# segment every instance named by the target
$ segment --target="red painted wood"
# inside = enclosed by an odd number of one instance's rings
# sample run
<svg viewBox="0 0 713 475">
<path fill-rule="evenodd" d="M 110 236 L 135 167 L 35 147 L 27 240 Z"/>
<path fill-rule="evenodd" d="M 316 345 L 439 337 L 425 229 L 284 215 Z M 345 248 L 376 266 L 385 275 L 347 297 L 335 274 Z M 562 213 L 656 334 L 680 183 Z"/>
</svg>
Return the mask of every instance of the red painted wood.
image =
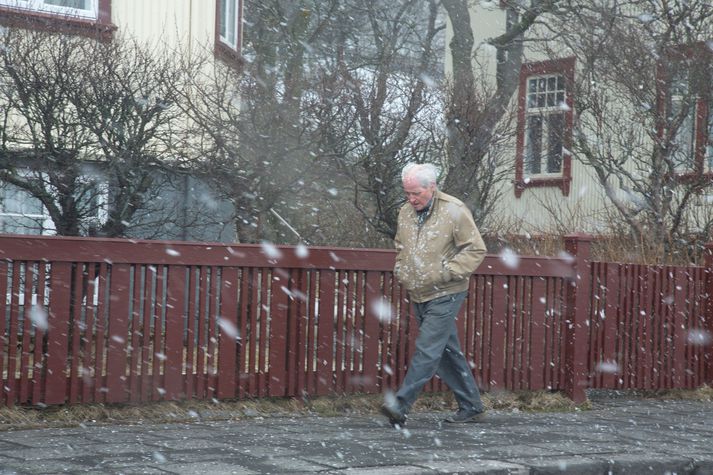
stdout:
<svg viewBox="0 0 713 475">
<path fill-rule="evenodd" d="M 342 386 L 342 390 L 348 394 L 355 392 L 355 379 L 359 378 L 358 367 L 355 367 L 355 353 L 358 349 L 356 343 L 355 323 L 357 308 L 355 287 L 358 285 L 358 273 L 353 271 L 348 271 L 344 274 L 347 281 L 343 288 L 344 296 L 344 327 L 343 336 L 344 366 Z"/>
<path fill-rule="evenodd" d="M 165 335 L 165 371 L 164 378 L 165 400 L 177 400 L 185 398 L 183 370 L 183 336 L 185 321 L 184 299 L 186 282 L 186 268 L 182 266 L 168 266 L 167 274 L 166 318 Z"/>
<path fill-rule="evenodd" d="M 381 297 L 380 281 L 379 283 L 380 273 L 373 271 L 367 271 L 364 292 L 364 330 L 362 351 L 363 353 L 363 388 L 365 392 L 371 393 L 387 389 L 395 390 L 398 388 L 386 388 L 382 386 L 379 380 L 377 380 L 378 370 L 380 335 L 380 323 L 374 314 L 374 310 L 379 304 Z"/>
<path fill-rule="evenodd" d="M 603 347 L 602 356 L 602 362 L 607 366 L 604 366 L 605 372 L 600 372 L 603 387 L 612 388 L 616 386 L 617 380 L 621 377 L 622 365 L 617 353 L 617 343 L 620 337 L 617 334 L 618 329 L 616 324 L 617 320 L 617 310 L 621 296 L 620 292 L 621 286 L 618 280 L 619 272 L 618 265 L 612 264 L 604 266 L 603 271 L 601 275 L 604 279 L 604 300 L 605 304 L 601 310 L 605 313 L 598 315 L 594 315 L 594 318 L 601 322 L 604 331 L 602 333 L 602 343 Z M 616 372 L 613 367 L 617 368 Z"/>
<path fill-rule="evenodd" d="M 36 405 L 43 401 L 46 377 L 46 363 L 43 351 L 43 344 L 46 332 L 42 325 L 35 325 L 34 336 L 35 340 L 33 361 L 34 361 L 32 384 L 32 395 L 31 404 Z M 45 305 L 46 287 L 46 263 L 40 262 L 38 266 L 37 283 L 37 304 L 41 310 L 46 315 L 48 310 Z M 0 295 L 5 295 L 5 291 L 6 279 L 2 265 L 0 265 Z M 0 342 L 0 355 L 2 355 L 2 347 Z M 86 368 L 92 368 L 92 365 L 85 365 Z M 0 326 L 0 333 L 2 333 L 2 326 Z"/>
<path fill-rule="evenodd" d="M 671 365 L 671 383 L 673 388 L 682 388 L 686 387 L 686 345 L 691 325 L 687 318 L 686 290 L 689 285 L 689 281 L 682 268 L 676 267 L 672 269 L 673 277 L 672 288 L 670 287 L 671 294 L 665 297 L 672 306 L 673 346 Z"/>
<path fill-rule="evenodd" d="M 527 342 L 531 352 L 527 375 L 528 389 L 533 390 L 541 390 L 545 389 L 545 330 L 547 322 L 546 309 L 547 298 L 546 295 L 546 281 L 540 278 L 535 278 L 532 282 L 532 296 L 531 300 L 532 310 L 530 321 L 530 330 Z"/>
<path fill-rule="evenodd" d="M 197 358 L 197 348 L 196 341 L 197 335 L 198 315 L 197 304 L 198 284 L 200 269 L 195 266 L 190 266 L 188 274 L 188 288 L 186 318 L 186 340 L 185 344 L 186 358 L 186 368 L 185 385 L 186 397 L 191 399 L 196 397 L 196 382 L 197 376 L 196 372 Z M 236 287 L 239 285 L 239 281 L 235 283 Z"/>
<path fill-rule="evenodd" d="M 8 289 L 8 283 L 10 265 L 8 261 L 0 258 L 0 315 L 7 315 L 8 298 L 12 296 L 12 288 Z M 7 331 L 6 318 L 0 318 L 0 369 L 5 369 L 6 353 L 9 349 L 9 345 L 5 346 L 7 339 L 5 335 Z M 0 404 L 7 405 L 7 396 L 5 391 L 0 391 Z M 5 382 L 5 378 L 0 373 L 0 383 L 4 388 Z"/>
<path fill-rule="evenodd" d="M 162 265 L 158 266 L 150 266 L 155 273 L 155 291 L 153 292 L 154 304 L 154 310 L 151 315 L 153 332 L 152 330 L 151 381 L 149 388 L 149 400 L 154 401 L 162 400 L 165 392 L 164 385 L 165 340 L 164 341 L 165 329 L 165 325 L 164 321 L 165 313 L 166 296 L 165 285 L 165 266 Z"/>
<path fill-rule="evenodd" d="M 23 291 L 25 298 L 25 304 L 23 310 L 23 325 L 20 361 L 20 369 L 19 392 L 18 403 L 25 404 L 29 402 L 29 375 L 32 370 L 30 361 L 31 349 L 31 336 L 33 328 L 31 317 L 33 305 L 32 299 L 34 287 L 34 280 L 38 263 L 29 261 L 26 265 L 25 283 Z"/>
<path fill-rule="evenodd" d="M 489 389 L 506 389 L 506 381 L 505 377 L 506 369 L 506 354 L 509 350 L 507 337 L 508 327 L 508 309 L 505 289 L 502 287 L 506 284 L 506 280 L 502 278 L 495 278 L 488 281 L 489 287 L 489 292 L 491 292 L 491 313 L 500 317 L 490 321 L 491 326 L 490 331 L 491 336 L 490 341 L 490 355 L 489 364 L 490 370 Z"/>
<path fill-rule="evenodd" d="M 154 315 L 157 310 L 157 305 L 155 301 L 155 293 L 152 289 L 156 279 L 156 271 L 154 266 L 142 266 L 144 284 L 142 289 L 143 299 L 141 350 L 141 380 L 140 399 L 143 401 L 151 401 L 153 397 L 153 363 L 156 357 L 153 350 L 153 334 L 152 325 L 154 321 Z"/>
<path fill-rule="evenodd" d="M 634 367 L 631 355 L 632 341 L 636 349 L 640 341 L 643 345 L 646 329 L 643 325 L 639 326 L 634 325 L 641 317 L 641 299 L 643 284 L 639 267 L 635 265 L 625 265 L 624 269 L 626 280 L 628 302 L 620 316 L 620 320 L 623 324 L 618 332 L 621 358 L 621 373 L 617 379 L 617 387 L 629 387 L 635 377 L 641 384 L 645 384 L 645 372 L 643 366 L 639 371 Z M 647 354 L 645 348 L 642 357 L 646 358 Z"/>
<path fill-rule="evenodd" d="M 107 309 L 106 305 L 108 284 L 108 265 L 102 261 L 99 265 L 98 283 L 99 287 L 97 308 L 95 317 L 96 323 L 95 356 L 94 381 L 94 402 L 106 402 L 106 380 L 105 376 L 106 368 L 106 359 L 105 355 L 106 343 L 107 321 Z"/>
<path fill-rule="evenodd" d="M 299 396 L 302 388 L 298 388 L 298 373 L 303 371 L 298 362 L 299 354 L 298 348 L 300 340 L 298 336 L 301 316 L 300 310 L 303 299 L 300 292 L 296 292 L 300 287 L 301 274 L 299 270 L 291 269 L 285 286 L 287 290 L 286 295 L 287 299 L 286 322 L 286 346 L 285 350 L 286 354 L 286 393 L 290 396 Z"/>
<path fill-rule="evenodd" d="M 357 392 L 366 392 L 366 388 L 365 381 L 368 376 L 365 367 L 365 360 L 364 345 L 366 330 L 364 315 L 366 288 L 366 272 L 357 272 L 357 281 L 355 291 L 354 321 L 353 334 L 354 356 L 354 371 L 353 390 Z"/>
<path fill-rule="evenodd" d="M 72 264 L 66 262 L 52 263 L 52 270 L 50 280 L 51 293 L 49 305 L 48 324 L 47 370 L 45 404 L 62 404 L 66 402 L 67 381 L 66 366 L 68 355 L 68 330 L 70 306 L 70 295 L 72 272 Z"/>
<path fill-rule="evenodd" d="M 220 310 L 218 314 L 221 324 L 219 330 L 218 375 L 217 398 L 221 399 L 232 398 L 236 397 L 237 373 L 237 340 L 240 336 L 238 329 L 238 310 L 239 268 L 225 268 L 222 273 L 220 297 Z M 189 374 L 193 374 L 191 368 Z"/>
<path fill-rule="evenodd" d="M 249 386 L 248 382 L 250 371 L 248 371 L 249 355 L 248 356 L 249 344 L 249 322 L 249 303 L 251 288 L 251 275 L 249 269 L 243 268 L 241 272 L 240 305 L 239 323 L 240 335 L 238 361 L 238 397 L 246 397 L 249 393 Z"/>
<path fill-rule="evenodd" d="M 579 235 L 570 235 L 565 237 L 565 249 L 567 253 L 575 257 L 574 264 L 574 275 L 566 290 L 567 319 L 565 323 L 565 369 L 566 373 L 565 390 L 570 398 L 577 402 L 581 402 L 586 399 L 585 388 L 587 384 L 587 345 L 583 343 L 588 340 L 588 320 L 591 290 L 591 278 L 590 255 L 591 238 Z"/>
<path fill-rule="evenodd" d="M 288 378 L 287 373 L 288 343 L 288 295 L 289 273 L 283 269 L 276 269 L 273 274 L 271 285 L 271 300 L 270 305 L 271 311 L 269 339 L 269 353 L 268 357 L 269 367 L 269 395 L 273 397 L 282 397 L 287 395 Z"/>
<path fill-rule="evenodd" d="M 713 243 L 706 244 L 705 263 L 705 294 L 707 297 L 704 314 L 705 321 L 703 327 L 709 339 L 713 339 L 713 248 Z M 709 343 L 705 351 L 704 362 L 704 382 L 709 385 L 713 385 L 713 344 Z"/>
<path fill-rule="evenodd" d="M 69 390 L 68 403 L 75 403 L 79 402 L 80 387 L 82 380 L 79 373 L 81 364 L 81 350 L 80 345 L 82 330 L 81 331 L 82 323 L 83 291 L 84 265 L 80 263 L 73 268 L 74 278 L 72 297 L 71 321 L 72 323 L 71 329 L 72 335 L 70 342 Z"/>
<path fill-rule="evenodd" d="M 490 346 L 489 319 L 484 318 L 485 310 L 489 304 L 486 298 L 486 287 L 484 278 L 477 276 L 471 277 L 471 289 L 469 296 L 473 303 L 472 308 L 474 325 L 472 362 L 475 364 L 474 372 L 474 376 L 478 385 L 481 390 L 486 390 L 489 386 L 489 379 L 487 371 L 489 366 L 487 361 L 488 359 Z"/>
<path fill-rule="evenodd" d="M 269 293 L 271 274 L 271 269 L 264 269 L 261 275 L 259 291 L 259 305 L 256 309 L 256 314 L 259 320 L 258 327 L 259 331 L 257 336 L 256 353 L 256 357 L 258 365 L 256 376 L 257 397 L 269 396 L 268 387 L 269 334 L 270 323 L 269 318 Z"/>
<path fill-rule="evenodd" d="M 17 372 L 18 360 L 22 353 L 18 354 L 18 332 L 20 316 L 20 298 L 23 294 L 20 286 L 21 278 L 21 268 L 27 264 L 25 263 L 14 262 L 12 281 L 10 292 L 11 299 L 7 341 L 8 341 L 7 362 L 7 377 L 4 382 L 3 388 L 6 394 L 8 405 L 12 407 L 18 402 L 17 385 Z M 27 295 L 23 296 L 27 301 Z"/>
<path fill-rule="evenodd" d="M 648 331 L 648 337 L 642 340 L 643 344 L 648 345 L 646 349 L 650 359 L 645 366 L 637 365 L 637 361 L 632 362 L 634 366 L 643 367 L 645 370 L 649 379 L 645 387 L 647 389 L 654 389 L 661 381 L 660 365 L 666 349 L 662 347 L 663 316 L 655 314 L 654 300 L 660 291 L 659 274 L 655 268 L 646 268 L 644 281 L 646 289 L 642 296 L 644 297 L 643 313 L 639 312 L 639 320 L 640 324 L 645 325 Z M 658 351 L 653 350 L 658 347 Z"/>
<path fill-rule="evenodd" d="M 131 304 L 131 317 L 129 325 L 130 347 L 129 389 L 129 398 L 130 402 L 135 403 L 141 401 L 141 367 L 142 347 L 141 343 L 142 327 L 142 315 L 141 310 L 143 291 L 142 283 L 143 283 L 142 271 L 143 266 L 137 265 L 133 271 L 133 296 Z"/>
<path fill-rule="evenodd" d="M 207 358 L 207 349 L 208 339 L 206 323 L 208 318 L 206 314 L 207 310 L 209 290 L 209 272 L 207 266 L 200 266 L 199 281 L 197 302 L 198 308 L 197 329 L 197 341 L 196 374 L 195 393 L 197 398 L 202 399 L 207 398 L 207 372 L 208 372 L 206 364 Z"/>
<path fill-rule="evenodd" d="M 16 266 L 25 252 L 30 262 L 51 262 L 52 295 L 49 307 L 51 327 L 47 335 L 51 355 L 44 357 L 40 346 L 30 347 L 32 331 L 40 342 L 45 333 L 29 326 L 27 308 L 20 313 L 19 300 L 0 352 L 15 376 L 7 381 L 12 402 L 110 402 L 116 397 L 112 387 L 124 388 L 120 402 L 153 400 L 188 397 L 308 396 L 336 392 L 373 392 L 398 387 L 405 373 L 417 331 L 406 295 L 391 276 L 391 251 L 313 249 L 309 263 L 295 257 L 293 248 L 282 247 L 284 257 L 277 262 L 263 255 L 260 246 L 226 246 L 201 243 L 121 242 L 115 250 L 113 240 L 69 239 L 82 255 L 95 258 L 67 261 L 53 261 L 46 249 L 63 249 L 62 238 L 36 240 L 34 247 L 19 245 L 0 246 L 0 255 L 13 257 L 0 263 L 0 286 L 7 285 L 8 262 Z M 574 337 L 587 370 L 584 384 L 633 388 L 688 387 L 705 382 L 710 370 L 710 348 L 688 342 L 688 329 L 709 329 L 710 321 L 697 317 L 709 309 L 705 290 L 711 283 L 702 268 L 659 268 L 602 263 L 591 264 L 589 279 L 599 279 L 583 293 L 580 273 L 576 295 L 586 299 L 582 305 L 571 306 L 572 289 L 563 284 L 573 273 L 571 264 L 562 259 L 526 258 L 517 269 L 509 269 L 491 255 L 471 280 L 469 295 L 458 322 L 463 349 L 482 387 L 536 388 L 571 389 L 572 359 L 572 329 L 562 312 L 582 308 L 587 329 Z M 140 266 L 117 295 L 116 268 L 143 262 L 149 263 L 144 277 Z M 218 318 L 232 318 L 242 337 L 239 342 L 229 342 L 216 324 Z M 395 310 L 391 322 L 378 322 L 373 306 L 385 296 Z M 586 380 L 597 363 L 617 360 L 622 374 L 605 373 Z M 172 279 L 174 268 L 183 270 L 186 262 L 194 262 L 188 283 L 191 294 L 184 296 L 185 276 L 181 285 Z M 123 350 L 117 352 L 115 334 L 117 308 L 125 319 Z M 19 282 L 7 294 L 35 294 L 44 301 L 44 285 L 35 289 Z M 235 272 L 236 288 L 229 288 L 219 277 Z M 73 263 L 86 267 L 86 275 L 66 273 Z M 445 390 L 443 383 L 434 378 L 427 390 Z M 164 270 L 170 269 L 167 296 L 163 285 Z M 106 287 L 108 263 L 112 263 L 111 289 Z M 131 248 L 138 257 L 137 263 L 127 260 Z M 94 297 L 97 275 L 99 298 L 95 307 Z M 13 315 L 12 298 L 3 307 Z M 40 368 L 27 368 L 30 361 L 40 362 Z M 232 309 L 224 302 L 231 291 Z M 64 360 L 51 358 L 64 350 Z M 53 377 L 52 365 L 63 375 Z"/>
<path fill-rule="evenodd" d="M 218 333 L 217 317 L 218 313 L 218 295 L 220 284 L 217 267 L 211 267 L 210 271 L 211 275 L 208 314 L 208 359 L 207 388 L 208 393 L 205 397 L 212 399 L 216 397 L 218 367 L 217 369 Z"/>
<path fill-rule="evenodd" d="M 332 391 L 334 386 L 332 365 L 334 356 L 333 351 L 334 329 L 333 309 L 335 302 L 335 272 L 328 270 L 320 271 L 319 286 L 319 312 L 317 342 L 318 340 L 317 353 L 317 380 L 316 395 L 324 395 L 328 394 Z"/>
<path fill-rule="evenodd" d="M 107 351 L 107 402 L 112 403 L 125 402 L 128 398 L 126 379 L 127 361 L 127 343 L 128 327 L 130 278 L 131 266 L 127 264 L 112 265 L 110 292 L 109 319 Z"/>
</svg>

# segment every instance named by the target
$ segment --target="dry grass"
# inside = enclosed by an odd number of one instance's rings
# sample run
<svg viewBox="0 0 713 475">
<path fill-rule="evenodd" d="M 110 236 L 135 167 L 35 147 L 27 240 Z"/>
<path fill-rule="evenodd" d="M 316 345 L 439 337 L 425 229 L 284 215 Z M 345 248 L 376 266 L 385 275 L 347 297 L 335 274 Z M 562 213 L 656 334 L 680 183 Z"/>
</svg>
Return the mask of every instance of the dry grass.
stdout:
<svg viewBox="0 0 713 475">
<path fill-rule="evenodd" d="M 380 395 L 352 395 L 323 397 L 302 400 L 291 398 L 267 398 L 246 400 L 161 402 L 138 405 L 104 405 L 100 404 L 33 408 L 22 407 L 10 408 L 0 408 L 0 430 L 10 430 L 51 427 L 72 427 L 102 424 L 137 424 L 215 420 L 241 420 L 259 417 L 276 417 L 308 415 L 332 416 L 377 414 L 383 399 Z M 523 391 L 519 392 L 494 391 L 482 394 L 486 409 L 517 412 L 566 412 L 592 409 L 590 401 L 577 405 L 560 393 L 541 391 Z M 640 392 L 632 392 L 630 397 L 689 400 L 713 402 L 713 388 L 704 386 L 696 390 L 675 390 Z M 420 396 L 412 412 L 438 412 L 454 410 L 456 406 L 451 393 L 427 393 Z"/>
<path fill-rule="evenodd" d="M 52 427 L 71 427 L 101 424 L 133 424 L 179 422 L 202 420 L 237 420 L 258 417 L 293 416 L 313 414 L 328 416 L 377 414 L 383 399 L 380 395 L 353 395 L 349 396 L 322 397 L 302 400 L 291 398 L 266 398 L 250 400 L 220 401 L 197 401 L 163 402 L 138 405 L 113 405 L 93 404 L 39 408 L 18 407 L 12 408 L 0 408 L 0 430 L 7 430 Z M 484 405 L 489 409 L 531 411 L 575 411 L 575 405 L 562 395 L 544 392 L 520 393 L 497 392 L 483 394 Z M 422 395 L 413 408 L 413 412 L 451 411 L 456 407 L 451 394 L 427 394 Z"/>
<path fill-rule="evenodd" d="M 676 248 L 666 252 L 660 242 L 651 243 L 635 242 L 624 233 L 616 234 L 595 235 L 592 244 L 591 251 L 592 259 L 596 261 L 616 262 L 652 265 L 703 265 L 704 249 L 698 242 L 678 242 Z M 486 235 L 489 253 L 498 254 L 505 248 L 510 248 L 519 255 L 528 256 L 557 256 L 564 251 L 564 241 L 561 235 L 545 234 L 526 236 L 516 234 Z"/>
<path fill-rule="evenodd" d="M 713 402 L 713 387 L 706 385 L 704 385 L 699 388 L 694 390 L 674 389 L 651 391 L 645 391 L 640 393 L 640 396 L 644 398 L 666 399 L 681 400 L 691 400 L 707 402 Z"/>
</svg>

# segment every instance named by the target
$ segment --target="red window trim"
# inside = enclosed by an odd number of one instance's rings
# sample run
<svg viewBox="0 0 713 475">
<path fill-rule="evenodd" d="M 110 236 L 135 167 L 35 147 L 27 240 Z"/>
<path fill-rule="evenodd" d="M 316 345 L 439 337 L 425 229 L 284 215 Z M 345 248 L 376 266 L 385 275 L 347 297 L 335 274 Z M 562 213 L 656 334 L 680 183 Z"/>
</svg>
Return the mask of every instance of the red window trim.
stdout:
<svg viewBox="0 0 713 475">
<path fill-rule="evenodd" d="M 0 24 L 7 27 L 72 34 L 105 40 L 111 40 L 117 28 L 111 21 L 111 0 L 98 0 L 98 16 L 96 20 L 36 11 L 20 8 L 16 8 L 4 5 L 0 7 Z"/>
<path fill-rule="evenodd" d="M 242 49 L 243 7 L 243 0 L 237 0 L 238 16 L 238 22 L 237 45 L 235 49 L 225 44 L 220 37 L 220 0 L 216 0 L 215 28 L 214 45 L 214 55 L 227 63 L 231 63 L 239 67 L 245 63 L 241 53 Z"/>
<path fill-rule="evenodd" d="M 555 187 L 560 188 L 564 196 L 569 196 L 572 171 L 571 154 L 567 151 L 571 150 L 574 112 L 573 94 L 575 63 L 575 57 L 557 59 L 524 64 L 521 66 L 518 96 L 518 110 L 514 190 L 516 198 L 520 198 L 526 188 Z M 524 178 L 524 154 L 527 83 L 528 76 L 543 74 L 562 74 L 565 80 L 566 103 L 569 108 L 565 113 L 565 135 L 562 140 L 565 150 L 562 159 L 562 177 Z"/>
<path fill-rule="evenodd" d="M 694 167 L 691 171 L 676 172 L 676 178 L 681 183 L 695 184 L 701 180 L 708 181 L 713 181 L 713 170 L 704 173 L 704 166 L 705 156 L 708 139 L 708 130 L 709 108 L 713 100 L 713 96 L 707 97 L 698 97 L 696 101 L 694 126 L 696 127 L 695 134 L 694 155 Z M 658 62 L 656 75 L 657 79 L 656 85 L 666 85 L 657 89 L 657 108 L 658 114 L 657 135 L 660 139 L 664 138 L 666 130 L 664 119 L 666 117 L 669 88 L 669 78 L 663 63 Z M 701 55 L 713 66 L 713 52 L 705 42 L 697 42 L 695 43 L 671 48 L 665 55 L 664 59 L 671 61 L 676 60 L 690 59 L 697 55 Z"/>
</svg>

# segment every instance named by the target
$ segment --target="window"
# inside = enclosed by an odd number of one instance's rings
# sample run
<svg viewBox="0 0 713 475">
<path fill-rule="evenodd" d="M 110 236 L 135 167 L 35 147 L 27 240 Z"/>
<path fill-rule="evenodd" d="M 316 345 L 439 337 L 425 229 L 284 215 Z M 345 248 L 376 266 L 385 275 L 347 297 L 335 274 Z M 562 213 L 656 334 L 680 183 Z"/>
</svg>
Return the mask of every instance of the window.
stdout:
<svg viewBox="0 0 713 475">
<path fill-rule="evenodd" d="M 110 40 L 116 27 L 111 22 L 111 0 L 0 0 L 0 25 L 28 29 L 59 32 L 87 36 L 101 40 Z"/>
<path fill-rule="evenodd" d="M 219 30 L 218 34 L 220 42 L 232 49 L 238 51 L 240 50 L 241 42 L 242 0 L 220 0 L 217 11 Z"/>
<path fill-rule="evenodd" d="M 52 14 L 56 14 L 93 19 L 98 19 L 98 0 L 0 0 L 0 4 L 14 8 Z"/>
<path fill-rule="evenodd" d="M 574 58 L 524 64 L 521 70 L 520 82 L 515 188 L 516 196 L 520 197 L 524 189 L 531 187 L 559 187 L 564 195 L 568 195 L 571 178 L 571 158 L 567 150 L 572 134 L 572 99 L 570 91 L 574 73 Z"/>
<path fill-rule="evenodd" d="M 528 79 L 528 90 L 526 120 L 525 176 L 531 176 L 543 174 L 561 174 L 564 129 L 565 125 L 563 105 L 566 108 L 565 97 L 564 78 L 561 74 L 551 76 L 533 77 Z"/>
<path fill-rule="evenodd" d="M 659 109 L 665 112 L 660 134 L 663 138 L 669 129 L 671 140 L 669 147 L 674 168 L 679 176 L 692 178 L 700 176 L 713 174 L 713 110 L 710 105 L 713 95 L 713 76 L 711 69 L 713 62 L 713 53 L 706 45 L 697 44 L 675 49 L 660 64 L 659 76 L 665 79 L 666 89 L 660 92 L 661 103 Z"/>
<path fill-rule="evenodd" d="M 0 182 L 0 233 L 51 235 L 56 234 L 54 224 L 42 203 L 35 197 L 28 192 L 10 183 Z M 89 176 L 84 176 L 83 179 L 86 186 L 82 191 L 82 195 L 78 196 L 80 212 L 83 216 L 80 228 L 83 234 L 92 235 L 108 218 L 107 206 L 109 195 L 108 185 L 102 180 Z"/>
<path fill-rule="evenodd" d="M 226 59 L 241 62 L 242 60 L 240 54 L 242 46 L 242 18 L 243 0 L 216 0 L 216 29 L 215 50 L 216 54 Z"/>
<path fill-rule="evenodd" d="M 710 103 L 708 105 L 707 128 L 706 147 L 705 164 L 704 164 L 706 172 L 713 172 L 713 108 Z"/>
<path fill-rule="evenodd" d="M 4 233 L 21 234 L 45 234 L 45 230 L 51 227 L 51 222 L 41 202 L 27 192 L 9 183 L 0 183 L 0 231 Z"/>
</svg>

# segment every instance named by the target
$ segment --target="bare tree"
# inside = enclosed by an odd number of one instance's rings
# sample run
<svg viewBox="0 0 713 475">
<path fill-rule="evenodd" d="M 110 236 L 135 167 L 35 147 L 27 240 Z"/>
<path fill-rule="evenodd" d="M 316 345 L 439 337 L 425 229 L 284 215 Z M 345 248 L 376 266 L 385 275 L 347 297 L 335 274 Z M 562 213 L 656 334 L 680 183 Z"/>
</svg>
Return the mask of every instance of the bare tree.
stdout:
<svg viewBox="0 0 713 475">
<path fill-rule="evenodd" d="M 46 208 L 58 235 L 99 234 L 109 236 L 124 236 L 131 228 L 135 212 L 150 206 L 157 169 L 172 167 L 176 157 L 174 146 L 177 128 L 182 122 L 171 95 L 180 76 L 169 58 L 118 38 L 110 43 L 99 43 L 88 38 L 13 29 L 3 35 L 0 62 L 6 82 L 0 98 L 7 113 L 0 158 L 0 179 L 30 194 Z"/>
<path fill-rule="evenodd" d="M 192 92 L 183 99 L 184 106 L 196 127 L 192 144 L 196 153 L 204 158 L 203 165 L 225 197 L 234 202 L 238 237 L 241 242 L 256 242 L 262 240 L 281 241 L 280 234 L 291 216 L 301 212 L 290 207 L 292 202 L 301 199 L 312 181 L 310 177 L 316 172 L 311 132 L 312 124 L 303 103 L 312 86 L 309 73 L 312 61 L 317 59 L 317 46 L 338 4 L 335 0 L 327 2 L 271 0 L 267 1 L 247 1 L 245 15 L 253 20 L 246 31 L 245 63 L 240 66 L 216 62 L 212 67 L 192 65 L 188 70 L 205 72 L 192 76 Z"/>
<path fill-rule="evenodd" d="M 398 209 L 403 202 L 400 180 L 402 166 L 411 161 L 440 161 L 442 157 L 443 134 L 440 126 L 442 106 L 437 76 L 441 62 L 437 41 L 444 28 L 439 18 L 439 1 L 402 0 L 397 2 L 358 1 L 345 2 L 340 24 L 350 24 L 352 29 L 344 29 L 338 37 L 335 61 L 321 70 L 322 88 L 316 105 L 322 150 L 350 180 L 354 206 L 375 230 L 391 238 L 395 234 Z"/>
<path fill-rule="evenodd" d="M 453 29 L 453 35 L 449 45 L 453 68 L 448 85 L 446 121 L 448 143 L 447 150 L 447 170 L 444 188 L 460 197 L 472 210 L 477 224 L 484 225 L 500 195 L 501 184 L 512 175 L 512 159 L 502 153 L 502 146 L 510 135 L 513 112 L 510 101 L 517 88 L 523 54 L 525 34 L 543 14 L 555 10 L 559 0 L 534 0 L 530 2 L 506 1 L 506 31 L 501 35 L 487 42 L 497 49 L 496 82 L 494 90 L 475 72 L 473 55 L 474 43 L 469 0 L 442 0 Z"/>
<path fill-rule="evenodd" d="M 710 128 L 710 115 L 704 117 L 702 106 L 710 103 L 713 53 L 708 42 L 713 36 L 713 6 L 707 1 L 670 2 L 663 0 L 598 0 L 591 2 L 566 2 L 549 25 L 557 42 L 566 46 L 576 57 L 581 71 L 574 94 L 577 119 L 573 145 L 575 157 L 590 168 L 619 216 L 626 224 L 632 238 L 646 248 L 662 251 L 669 256 L 694 231 L 703 241 L 709 237 L 713 222 L 706 196 L 710 191 L 711 151 L 704 148 L 711 135 L 702 128 L 705 123 Z"/>
</svg>

